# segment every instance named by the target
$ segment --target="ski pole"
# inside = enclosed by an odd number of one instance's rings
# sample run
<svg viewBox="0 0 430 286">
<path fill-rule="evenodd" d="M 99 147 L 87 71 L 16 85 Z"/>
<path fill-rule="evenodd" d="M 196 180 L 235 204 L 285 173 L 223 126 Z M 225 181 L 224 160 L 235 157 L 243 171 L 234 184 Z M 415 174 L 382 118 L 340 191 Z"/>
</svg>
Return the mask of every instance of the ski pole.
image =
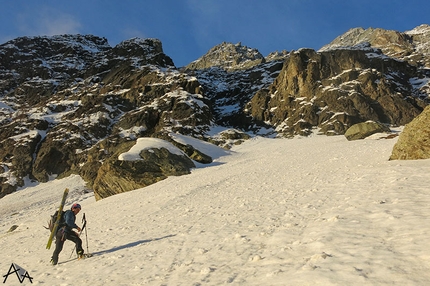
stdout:
<svg viewBox="0 0 430 286">
<path fill-rule="evenodd" d="M 89 254 L 88 239 L 87 232 L 87 228 L 85 228 L 86 243 L 87 249 L 87 254 Z"/>
<path fill-rule="evenodd" d="M 82 233 L 86 226 L 86 221 L 85 214 L 84 212 L 82 220 L 83 226 L 81 230 L 78 235 L 78 237 L 80 237 Z M 76 244 L 72 250 L 70 257 L 71 258 L 76 248 Z M 87 251 L 88 249 L 88 239 L 87 241 Z"/>
<path fill-rule="evenodd" d="M 72 257 L 74 250 L 75 252 L 76 246 L 76 244 L 72 250 L 71 254 L 69 258 L 71 258 Z M 78 235 L 79 238 L 82 232 L 82 229 L 81 231 Z"/>
<path fill-rule="evenodd" d="M 73 254 L 73 253 L 75 250 L 76 246 L 74 246 L 74 248 L 72 250 L 71 254 L 69 258 L 71 258 Z"/>
</svg>

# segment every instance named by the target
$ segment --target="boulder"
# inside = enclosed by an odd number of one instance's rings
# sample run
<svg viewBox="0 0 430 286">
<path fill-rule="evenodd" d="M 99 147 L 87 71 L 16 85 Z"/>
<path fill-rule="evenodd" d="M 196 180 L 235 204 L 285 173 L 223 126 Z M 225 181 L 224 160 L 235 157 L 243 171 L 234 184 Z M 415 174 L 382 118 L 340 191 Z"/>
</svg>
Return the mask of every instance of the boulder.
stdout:
<svg viewBox="0 0 430 286">
<path fill-rule="evenodd" d="M 398 140 L 394 146 L 389 160 L 405 160 L 428 159 L 430 158 L 430 105 L 424 109 L 424 111 L 408 124 L 405 127 L 403 131 L 400 135 Z"/>
<path fill-rule="evenodd" d="M 372 121 L 368 121 L 356 124 L 355 124 L 348 128 L 344 135 L 349 141 L 363 139 L 371 135 L 378 133 L 390 133 L 391 131 L 388 126 L 384 125 L 384 124 Z"/>
<path fill-rule="evenodd" d="M 211 157 L 196 149 L 191 145 L 190 144 L 179 146 L 177 145 L 182 145 L 178 143 L 174 144 L 183 151 L 193 160 L 199 163 L 206 164 L 212 163 L 213 161 L 212 157 Z"/>
<path fill-rule="evenodd" d="M 195 167 L 194 163 L 185 155 L 179 155 L 170 153 L 168 149 L 163 148 L 154 148 L 143 150 L 140 154 L 141 159 L 130 161 L 119 160 L 117 154 L 112 156 L 110 160 L 105 161 L 98 171 L 97 177 L 94 182 L 93 187 L 96 200 L 98 200 L 120 193 L 142 188 L 162 180 L 170 176 L 176 176 L 190 174 L 190 169 Z"/>
</svg>

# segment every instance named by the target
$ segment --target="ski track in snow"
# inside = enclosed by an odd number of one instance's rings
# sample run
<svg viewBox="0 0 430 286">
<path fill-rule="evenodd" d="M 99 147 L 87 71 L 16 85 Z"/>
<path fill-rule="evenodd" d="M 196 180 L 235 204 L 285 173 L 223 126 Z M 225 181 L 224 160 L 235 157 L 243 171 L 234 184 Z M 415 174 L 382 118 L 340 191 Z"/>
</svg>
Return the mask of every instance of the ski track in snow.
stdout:
<svg viewBox="0 0 430 286">
<path fill-rule="evenodd" d="M 402 161 L 388 161 L 393 146 L 397 139 L 378 139 L 377 135 L 365 140 L 347 142 L 343 136 L 330 137 L 315 136 L 311 138 L 275 139 L 255 138 L 233 148 L 231 155 L 220 157 L 210 166 L 196 169 L 189 175 L 169 178 L 146 188 L 114 196 L 95 202 L 93 195 L 84 193 L 83 181 L 76 175 L 25 189 L 0 199 L 0 238 L 3 257 L 0 270 L 6 274 L 12 261 L 29 271 L 35 285 L 218 285 L 222 284 L 247 285 L 427 285 L 430 280 L 430 242 L 428 176 L 430 169 L 430 160 Z M 74 244 L 68 240 L 60 256 L 60 264 L 51 267 L 49 260 L 53 250 L 44 249 L 50 233 L 42 227 L 58 205 L 65 187 L 71 189 L 65 207 L 78 200 L 83 208 L 76 221 L 81 226 L 82 214 L 86 212 L 88 247 L 94 257 L 78 261 L 70 258 Z M 19 225 L 15 231 L 6 233 L 12 225 Z M 85 250 L 87 250 L 86 237 L 82 235 Z"/>
</svg>

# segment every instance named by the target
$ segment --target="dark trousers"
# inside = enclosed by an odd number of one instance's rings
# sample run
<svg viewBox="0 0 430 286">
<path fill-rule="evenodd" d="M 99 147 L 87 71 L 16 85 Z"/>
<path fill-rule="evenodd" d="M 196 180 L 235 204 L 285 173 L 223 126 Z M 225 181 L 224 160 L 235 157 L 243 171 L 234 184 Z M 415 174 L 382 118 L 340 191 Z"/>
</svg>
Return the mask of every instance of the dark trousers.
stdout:
<svg viewBox="0 0 430 286">
<path fill-rule="evenodd" d="M 67 232 L 64 228 L 62 228 L 57 231 L 56 238 L 56 243 L 55 241 L 56 246 L 52 256 L 52 259 L 55 264 L 58 262 L 59 253 L 62 251 L 65 240 L 70 240 L 74 242 L 76 246 L 76 251 L 77 255 L 85 253 L 82 247 L 82 241 L 76 233 L 72 231 Z"/>
</svg>

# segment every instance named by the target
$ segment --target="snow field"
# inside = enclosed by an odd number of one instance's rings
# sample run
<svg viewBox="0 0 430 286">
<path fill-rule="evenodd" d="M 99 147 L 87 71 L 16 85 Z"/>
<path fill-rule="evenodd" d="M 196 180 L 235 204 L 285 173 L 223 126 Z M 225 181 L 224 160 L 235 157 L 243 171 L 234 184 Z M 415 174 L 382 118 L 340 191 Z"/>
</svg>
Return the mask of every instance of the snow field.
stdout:
<svg viewBox="0 0 430 286">
<path fill-rule="evenodd" d="M 189 175 L 170 178 L 145 188 L 107 198 L 95 203 L 92 193 L 85 193 L 82 180 L 75 176 L 28 188 L 0 199 L 0 227 L 3 258 L 1 268 L 5 274 L 12 261 L 23 267 L 33 276 L 33 284 L 65 285 L 212 285 L 425 285 L 430 281 L 429 212 L 428 175 L 430 168 L 430 160 L 406 161 L 388 161 L 393 146 L 397 139 L 382 139 L 377 135 L 364 140 L 348 142 L 343 136 L 284 139 L 255 138 L 233 148 L 230 155 L 219 156 L 210 166 L 200 166 Z M 66 206 L 78 200 L 83 208 L 76 221 L 81 226 L 82 213 L 87 213 L 89 249 L 95 256 L 79 261 L 69 259 L 74 245 L 66 241 L 58 266 L 48 265 L 53 249 L 46 251 L 45 246 L 49 233 L 41 227 L 58 204 L 65 186 L 71 190 Z M 5 233 L 14 223 L 19 226 L 14 232 Z M 86 242 L 83 234 L 84 247 L 86 251 Z"/>
</svg>

